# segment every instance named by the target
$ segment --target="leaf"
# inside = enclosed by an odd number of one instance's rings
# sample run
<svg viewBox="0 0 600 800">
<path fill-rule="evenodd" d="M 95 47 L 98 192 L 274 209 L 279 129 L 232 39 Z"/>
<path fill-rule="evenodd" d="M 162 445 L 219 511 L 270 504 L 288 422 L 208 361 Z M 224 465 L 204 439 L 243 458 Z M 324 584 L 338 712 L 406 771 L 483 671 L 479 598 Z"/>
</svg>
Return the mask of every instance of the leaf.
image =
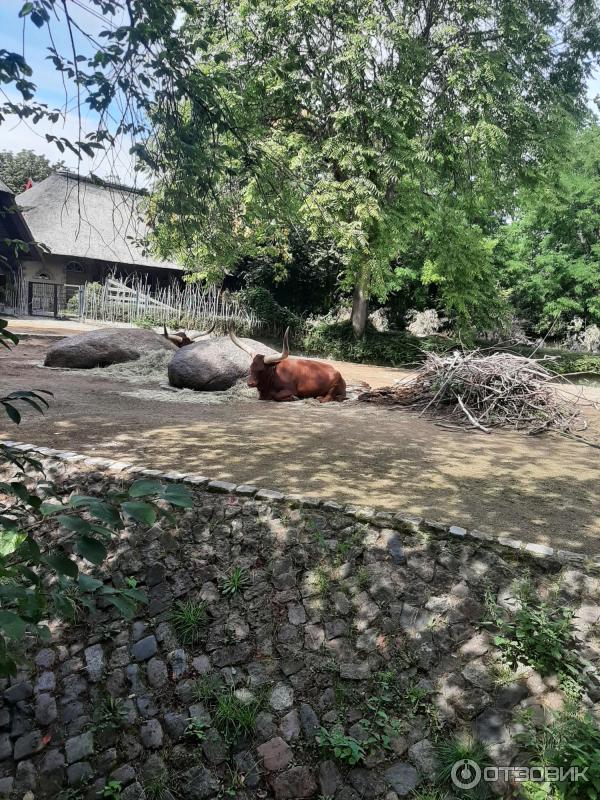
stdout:
<svg viewBox="0 0 600 800">
<path fill-rule="evenodd" d="M 129 501 L 122 504 L 123 510 L 137 521 L 149 525 L 153 525 L 157 516 L 156 511 L 152 506 L 147 503 L 141 502 Z"/>
<path fill-rule="evenodd" d="M 106 557 L 107 553 L 106 547 L 99 541 L 87 535 L 80 535 L 77 540 L 76 548 L 78 553 L 87 560 L 96 565 L 100 564 Z"/>
<path fill-rule="evenodd" d="M 194 503 L 192 495 L 189 488 L 181 484 L 170 484 L 165 490 L 162 495 L 164 499 L 173 505 L 185 508 L 192 508 Z"/>
<path fill-rule="evenodd" d="M 19 640 L 23 637 L 26 629 L 26 625 L 23 619 L 18 615 L 9 611 L 0 611 L 0 627 L 10 639 Z"/>
<path fill-rule="evenodd" d="M 141 497 L 163 493 L 164 486 L 159 481 L 151 480 L 141 479 L 133 482 L 129 489 L 129 497 Z"/>
<path fill-rule="evenodd" d="M 67 529 L 81 534 L 89 532 L 91 528 L 90 523 L 78 517 L 61 515 L 56 519 L 61 525 Z"/>
<path fill-rule="evenodd" d="M 26 535 L 22 533 L 18 533 L 10 532 L 12 533 L 0 532 L 0 556 L 7 556 L 14 552 L 19 546 L 26 539 Z"/>
<path fill-rule="evenodd" d="M 103 586 L 103 582 L 92 577 L 84 573 L 80 573 L 78 579 L 78 583 L 80 588 L 83 592 L 87 592 L 92 593 Z"/>
<path fill-rule="evenodd" d="M 53 503 L 48 501 L 44 501 L 40 506 L 40 513 L 44 516 L 50 516 L 54 514 L 64 510 L 65 506 L 61 504 Z"/>
<path fill-rule="evenodd" d="M 49 555 L 44 558 L 45 562 L 60 574 L 68 575 L 68 577 L 75 578 L 78 576 L 78 569 L 76 564 L 63 552 L 57 552 Z"/>
<path fill-rule="evenodd" d="M 119 594 L 112 594 L 107 597 L 108 601 L 112 603 L 123 615 L 127 619 L 131 619 L 135 614 L 138 605 L 133 601 Z"/>
<path fill-rule="evenodd" d="M 26 2 L 21 8 L 19 12 L 19 17 L 24 17 L 30 14 L 34 9 L 34 4 L 31 2 Z"/>
<path fill-rule="evenodd" d="M 98 501 L 94 503 L 90 503 L 88 510 L 91 516 L 109 525 L 113 528 L 121 528 L 123 525 L 119 512 L 115 508 L 108 504 L 101 501 Z"/>
<path fill-rule="evenodd" d="M 21 416 L 17 409 L 12 406 L 7 400 L 1 400 L 2 404 L 4 407 L 7 414 L 11 420 L 16 424 L 20 424 L 21 420 Z"/>
</svg>

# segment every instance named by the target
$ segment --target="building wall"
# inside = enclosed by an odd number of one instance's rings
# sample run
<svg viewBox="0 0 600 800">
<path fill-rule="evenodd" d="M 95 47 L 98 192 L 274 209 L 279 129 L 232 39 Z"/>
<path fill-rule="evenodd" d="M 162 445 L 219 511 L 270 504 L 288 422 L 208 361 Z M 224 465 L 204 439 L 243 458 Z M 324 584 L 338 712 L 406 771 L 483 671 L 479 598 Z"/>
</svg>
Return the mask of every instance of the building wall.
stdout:
<svg viewBox="0 0 600 800">
<path fill-rule="evenodd" d="M 46 256 L 43 263 L 36 261 L 25 259 L 22 262 L 23 277 L 26 283 L 32 282 L 42 282 L 62 284 L 66 283 L 66 274 L 64 261 L 57 257 Z"/>
</svg>

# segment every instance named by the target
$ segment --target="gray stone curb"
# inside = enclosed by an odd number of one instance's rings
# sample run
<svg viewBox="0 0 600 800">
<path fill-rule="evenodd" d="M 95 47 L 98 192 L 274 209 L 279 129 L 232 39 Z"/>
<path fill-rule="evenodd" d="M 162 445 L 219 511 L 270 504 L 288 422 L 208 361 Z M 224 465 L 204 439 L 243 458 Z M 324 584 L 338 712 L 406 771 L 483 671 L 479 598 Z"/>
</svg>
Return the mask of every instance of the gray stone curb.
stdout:
<svg viewBox="0 0 600 800">
<path fill-rule="evenodd" d="M 284 503 L 296 507 L 319 508 L 328 511 L 342 512 L 360 521 L 382 528 L 399 529 L 413 533 L 428 533 L 447 538 L 470 539 L 496 546 L 505 551 L 517 552 L 530 557 L 580 565 L 586 564 L 600 569 L 600 556 L 589 558 L 572 551 L 558 549 L 535 542 L 527 542 L 502 535 L 497 536 L 474 529 L 470 530 L 455 524 L 451 525 L 400 512 L 381 511 L 368 507 L 361 507 L 300 495 L 287 495 L 277 490 L 246 484 L 238 485 L 232 482 L 213 479 L 204 476 L 173 471 L 164 472 L 105 458 L 89 457 L 71 452 L 0 439 L 0 444 L 18 451 L 37 454 L 73 463 L 81 461 L 85 464 L 118 473 L 128 473 L 187 483 L 203 488 L 210 492 L 235 495 L 270 503 Z"/>
</svg>

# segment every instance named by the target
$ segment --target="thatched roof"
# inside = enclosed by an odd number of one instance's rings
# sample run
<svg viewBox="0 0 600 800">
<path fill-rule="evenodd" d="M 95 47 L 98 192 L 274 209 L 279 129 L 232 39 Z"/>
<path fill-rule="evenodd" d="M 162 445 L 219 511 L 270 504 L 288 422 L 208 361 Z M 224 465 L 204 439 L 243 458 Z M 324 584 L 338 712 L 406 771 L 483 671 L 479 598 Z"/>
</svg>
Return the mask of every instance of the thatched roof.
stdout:
<svg viewBox="0 0 600 800">
<path fill-rule="evenodd" d="M 116 263 L 158 268 L 182 269 L 175 264 L 159 260 L 146 252 L 140 242 L 148 232 L 140 213 L 140 201 L 144 198 L 142 193 L 121 185 L 84 178 L 65 171 L 59 171 L 16 196 L 16 202 L 36 241 L 46 245 L 51 253 L 72 258 L 87 258 Z"/>
</svg>

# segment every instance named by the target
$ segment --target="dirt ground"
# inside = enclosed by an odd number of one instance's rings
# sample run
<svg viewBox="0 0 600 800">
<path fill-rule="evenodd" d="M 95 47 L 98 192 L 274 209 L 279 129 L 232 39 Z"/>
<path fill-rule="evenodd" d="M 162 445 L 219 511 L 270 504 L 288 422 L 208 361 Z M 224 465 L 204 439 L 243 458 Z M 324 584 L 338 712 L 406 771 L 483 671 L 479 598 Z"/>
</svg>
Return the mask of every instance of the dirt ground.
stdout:
<svg viewBox="0 0 600 800">
<path fill-rule="evenodd" d="M 110 457 L 157 468 L 199 473 L 215 478 L 252 483 L 293 492 L 413 513 L 498 534 L 505 534 L 591 554 L 600 553 L 600 450 L 554 435 L 530 438 L 506 431 L 492 434 L 447 430 L 407 410 L 378 408 L 355 403 L 321 405 L 309 402 L 275 404 L 251 399 L 217 404 L 177 402 L 177 392 L 158 392 L 158 383 L 132 385 L 94 373 L 46 370 L 38 368 L 49 340 L 37 337 L 23 341 L 15 351 L 0 355 L 0 395 L 18 388 L 44 388 L 55 392 L 51 408 L 43 419 L 31 413 L 21 431 L 0 416 L 0 436 L 93 455 Z M 338 364 L 347 382 L 365 381 L 373 386 L 385 385 L 405 374 L 398 370 L 360 365 Z M 583 410 L 591 426 L 585 436 L 600 444 L 600 411 L 587 407 Z M 584 398 L 600 402 L 600 389 L 586 388 Z"/>
</svg>

